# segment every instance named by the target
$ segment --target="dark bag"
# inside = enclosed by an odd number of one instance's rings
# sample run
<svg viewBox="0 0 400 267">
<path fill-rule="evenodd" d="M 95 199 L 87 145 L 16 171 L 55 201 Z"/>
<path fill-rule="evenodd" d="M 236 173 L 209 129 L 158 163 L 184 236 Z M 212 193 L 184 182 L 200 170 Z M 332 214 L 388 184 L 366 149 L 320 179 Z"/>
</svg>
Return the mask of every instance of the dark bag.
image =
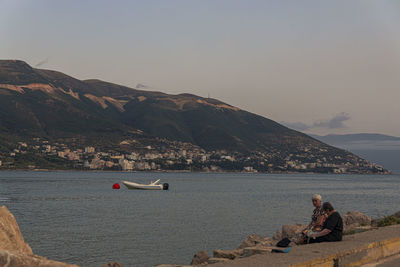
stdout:
<svg viewBox="0 0 400 267">
<path fill-rule="evenodd" d="M 292 247 L 288 247 L 286 248 L 276 249 L 276 248 L 271 251 L 273 253 L 286 253 L 290 252 L 291 248 Z"/>
<path fill-rule="evenodd" d="M 278 242 L 276 246 L 279 247 L 288 247 L 290 242 L 291 242 L 289 238 L 284 238 Z"/>
</svg>

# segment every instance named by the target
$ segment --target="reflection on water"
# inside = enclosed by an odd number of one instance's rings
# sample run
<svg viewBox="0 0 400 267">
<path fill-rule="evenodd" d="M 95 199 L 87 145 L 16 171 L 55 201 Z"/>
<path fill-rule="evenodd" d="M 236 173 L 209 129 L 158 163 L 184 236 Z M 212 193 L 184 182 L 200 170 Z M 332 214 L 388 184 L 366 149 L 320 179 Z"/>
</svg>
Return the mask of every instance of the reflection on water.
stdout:
<svg viewBox="0 0 400 267">
<path fill-rule="evenodd" d="M 54 259 L 86 266 L 99 266 L 110 261 L 116 261 L 128 266 L 152 266 L 159 263 L 189 263 L 193 254 L 198 250 L 231 249 L 236 248 L 246 236 L 252 233 L 271 236 L 283 224 L 308 222 L 312 209 L 310 197 L 317 192 L 333 204 L 342 214 L 350 210 L 356 210 L 375 217 L 391 214 L 397 211 L 400 200 L 399 175 L 384 176 L 284 174 L 280 175 L 229 173 L 214 174 L 194 173 L 129 173 L 107 172 L 20 172 L 0 172 L 0 205 L 7 205 L 16 218 L 26 240 L 37 254 Z M 128 190 L 122 186 L 120 190 L 111 190 L 112 183 L 128 180 L 146 183 L 157 178 L 170 184 L 170 191 L 144 191 Z"/>
<path fill-rule="evenodd" d="M 1 197 L 0 198 L 0 203 L 4 203 L 9 201 L 10 199 L 11 198 Z"/>
</svg>

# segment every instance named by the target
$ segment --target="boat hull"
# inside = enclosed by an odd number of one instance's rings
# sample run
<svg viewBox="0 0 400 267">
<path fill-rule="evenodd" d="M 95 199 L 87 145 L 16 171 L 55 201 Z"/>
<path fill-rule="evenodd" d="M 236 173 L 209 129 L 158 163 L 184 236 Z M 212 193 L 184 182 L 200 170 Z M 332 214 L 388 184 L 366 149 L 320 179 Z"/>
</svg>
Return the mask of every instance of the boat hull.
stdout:
<svg viewBox="0 0 400 267">
<path fill-rule="evenodd" d="M 129 189 L 146 190 L 163 190 L 163 185 L 154 184 L 150 184 L 148 185 L 135 183 L 133 182 L 123 181 L 122 183 Z"/>
</svg>

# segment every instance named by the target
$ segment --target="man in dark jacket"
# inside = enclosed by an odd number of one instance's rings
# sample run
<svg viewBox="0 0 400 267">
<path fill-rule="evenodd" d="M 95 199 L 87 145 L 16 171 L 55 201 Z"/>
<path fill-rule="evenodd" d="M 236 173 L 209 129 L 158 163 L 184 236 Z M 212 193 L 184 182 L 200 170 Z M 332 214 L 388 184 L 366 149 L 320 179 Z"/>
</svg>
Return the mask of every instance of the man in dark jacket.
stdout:
<svg viewBox="0 0 400 267">
<path fill-rule="evenodd" d="M 338 241 L 342 241 L 343 223 L 342 219 L 340 215 L 333 207 L 329 202 L 324 202 L 322 208 L 328 215 L 322 227 L 322 231 L 315 233 L 310 236 L 310 243 L 329 242 Z"/>
</svg>

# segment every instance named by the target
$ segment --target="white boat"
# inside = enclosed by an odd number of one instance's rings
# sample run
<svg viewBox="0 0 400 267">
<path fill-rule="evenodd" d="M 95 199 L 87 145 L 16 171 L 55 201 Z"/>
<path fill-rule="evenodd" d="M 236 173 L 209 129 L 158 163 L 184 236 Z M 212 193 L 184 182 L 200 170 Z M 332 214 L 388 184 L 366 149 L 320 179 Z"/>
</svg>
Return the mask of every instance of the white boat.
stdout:
<svg viewBox="0 0 400 267">
<path fill-rule="evenodd" d="M 127 181 L 122 181 L 123 184 L 129 189 L 133 189 L 150 190 L 168 190 L 169 185 L 168 184 L 168 183 L 159 184 L 160 180 L 161 179 L 159 179 L 154 182 L 150 182 L 150 184 L 143 184 Z"/>
</svg>

